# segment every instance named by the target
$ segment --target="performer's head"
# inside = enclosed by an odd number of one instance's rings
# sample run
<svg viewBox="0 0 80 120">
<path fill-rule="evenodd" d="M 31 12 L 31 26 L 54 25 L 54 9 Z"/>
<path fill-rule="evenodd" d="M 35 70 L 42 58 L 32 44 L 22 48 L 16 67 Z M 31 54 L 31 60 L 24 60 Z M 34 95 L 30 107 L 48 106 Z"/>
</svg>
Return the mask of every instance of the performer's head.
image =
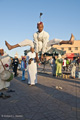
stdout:
<svg viewBox="0 0 80 120">
<path fill-rule="evenodd" d="M 43 22 L 38 22 L 37 24 L 37 28 L 39 32 L 43 32 L 42 31 L 44 27 Z"/>
<path fill-rule="evenodd" d="M 2 48 L 0 48 L 0 55 L 3 55 L 4 53 L 4 49 Z"/>
<path fill-rule="evenodd" d="M 32 47 L 31 46 L 30 51 L 33 53 L 34 52 L 34 48 Z"/>
</svg>

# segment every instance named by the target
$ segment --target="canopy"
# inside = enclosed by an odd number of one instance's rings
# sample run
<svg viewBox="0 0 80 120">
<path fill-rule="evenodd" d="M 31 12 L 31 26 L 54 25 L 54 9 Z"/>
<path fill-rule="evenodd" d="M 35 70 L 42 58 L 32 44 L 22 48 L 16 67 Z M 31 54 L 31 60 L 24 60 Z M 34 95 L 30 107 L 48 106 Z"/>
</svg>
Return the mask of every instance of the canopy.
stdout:
<svg viewBox="0 0 80 120">
<path fill-rule="evenodd" d="M 67 58 L 73 60 L 74 54 L 75 53 L 67 53 L 66 56 Z"/>
<path fill-rule="evenodd" d="M 52 56 L 54 54 L 59 54 L 63 55 L 67 52 L 66 51 L 60 50 L 56 48 L 52 48 L 49 50 L 44 54 Z"/>
<path fill-rule="evenodd" d="M 66 56 L 68 58 L 72 60 L 73 60 L 73 57 L 79 57 L 79 54 L 77 53 L 67 53 Z"/>
</svg>

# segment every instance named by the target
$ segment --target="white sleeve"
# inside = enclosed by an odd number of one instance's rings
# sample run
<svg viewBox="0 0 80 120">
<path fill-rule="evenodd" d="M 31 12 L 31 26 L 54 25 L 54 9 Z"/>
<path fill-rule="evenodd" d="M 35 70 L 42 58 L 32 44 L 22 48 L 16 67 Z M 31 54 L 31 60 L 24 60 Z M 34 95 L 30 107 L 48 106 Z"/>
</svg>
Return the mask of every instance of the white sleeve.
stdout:
<svg viewBox="0 0 80 120">
<path fill-rule="evenodd" d="M 5 67 L 7 71 L 8 70 L 9 70 L 10 65 L 11 65 L 11 61 L 10 57 L 6 57 L 5 61 L 6 59 L 6 63 L 4 63 L 9 65 L 8 67 Z"/>
<path fill-rule="evenodd" d="M 43 55 L 46 51 L 47 44 L 49 41 L 49 34 L 47 33 L 45 33 L 43 40 L 42 49 L 42 53 Z"/>
<path fill-rule="evenodd" d="M 26 62 L 27 60 L 27 64 L 28 66 L 29 59 L 29 55 L 27 53 Z"/>
<path fill-rule="evenodd" d="M 33 35 L 34 43 L 35 52 L 38 53 L 38 44 L 37 33 L 36 33 Z"/>
<path fill-rule="evenodd" d="M 9 57 L 7 64 L 8 62 L 9 67 L 11 63 L 11 59 Z"/>
<path fill-rule="evenodd" d="M 8 64 L 10 67 L 11 61 L 11 60 L 8 54 L 5 53 L 4 59 L 2 60 L 4 60 L 4 64 Z"/>
</svg>

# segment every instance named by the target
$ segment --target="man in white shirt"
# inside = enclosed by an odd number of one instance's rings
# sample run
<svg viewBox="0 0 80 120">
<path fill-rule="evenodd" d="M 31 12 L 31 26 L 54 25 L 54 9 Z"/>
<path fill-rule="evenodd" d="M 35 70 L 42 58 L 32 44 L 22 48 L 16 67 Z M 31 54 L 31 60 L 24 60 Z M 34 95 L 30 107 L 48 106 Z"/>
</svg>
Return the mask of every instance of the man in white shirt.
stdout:
<svg viewBox="0 0 80 120">
<path fill-rule="evenodd" d="M 31 47 L 30 49 L 30 53 L 29 51 L 26 58 L 27 63 L 27 67 L 28 77 L 28 84 L 31 85 L 35 85 L 37 82 L 37 66 L 35 58 L 36 56 L 35 51 L 34 53 L 34 48 Z"/>
<path fill-rule="evenodd" d="M 60 39 L 54 39 L 49 41 L 49 34 L 43 30 L 44 27 L 43 22 L 39 22 L 38 24 L 37 22 L 37 27 L 38 31 L 36 33 L 35 32 L 33 36 L 34 42 L 30 40 L 26 39 L 23 41 L 19 43 L 14 45 L 10 45 L 6 40 L 5 43 L 9 50 L 13 49 L 17 47 L 19 47 L 28 46 L 28 45 L 32 47 L 33 47 L 32 44 L 34 43 L 36 55 L 36 59 L 38 62 L 38 52 L 41 51 L 42 52 L 41 59 L 42 61 L 43 59 L 43 54 L 48 51 L 51 47 L 52 45 L 57 44 L 73 44 L 74 42 L 74 37 L 72 33 L 71 36 L 71 37 L 69 41 L 65 41 Z"/>
<path fill-rule="evenodd" d="M 11 60 L 9 56 L 5 53 L 4 52 L 4 51 L 1 47 L 0 50 L 0 75 L 3 71 L 5 66 L 6 71 L 7 70 L 9 70 L 9 67 L 11 63 Z M 0 77 L 0 90 L 5 89 L 3 88 L 8 89 L 6 88 L 10 86 L 10 82 L 3 81 L 1 78 L 1 75 Z M 3 68 L 3 66 L 4 66 L 4 67 Z"/>
<path fill-rule="evenodd" d="M 4 49 L 3 48 L 0 48 L 0 74 L 2 74 L 3 70 L 4 70 L 4 67 L 5 67 L 6 70 L 8 70 L 11 62 L 11 60 L 10 57 L 6 53 L 4 53 Z M 3 89 L 9 89 L 7 88 L 8 87 L 10 86 L 10 82 L 7 82 L 2 80 L 1 75 L 0 75 L 0 91 L 2 91 Z M 7 95 L 2 92 L 0 93 L 0 98 L 6 99 L 12 97 L 10 95 Z M 3 67 L 3 66 L 5 66 Z"/>
</svg>

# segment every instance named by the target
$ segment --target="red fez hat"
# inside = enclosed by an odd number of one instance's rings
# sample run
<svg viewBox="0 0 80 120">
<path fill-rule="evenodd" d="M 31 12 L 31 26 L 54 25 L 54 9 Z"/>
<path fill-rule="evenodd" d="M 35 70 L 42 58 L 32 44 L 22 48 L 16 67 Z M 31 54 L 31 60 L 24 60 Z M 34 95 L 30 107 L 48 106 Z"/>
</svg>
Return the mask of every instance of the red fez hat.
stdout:
<svg viewBox="0 0 80 120">
<path fill-rule="evenodd" d="M 41 23 L 43 26 L 43 22 L 38 22 L 37 24 L 37 28 Z"/>
</svg>

